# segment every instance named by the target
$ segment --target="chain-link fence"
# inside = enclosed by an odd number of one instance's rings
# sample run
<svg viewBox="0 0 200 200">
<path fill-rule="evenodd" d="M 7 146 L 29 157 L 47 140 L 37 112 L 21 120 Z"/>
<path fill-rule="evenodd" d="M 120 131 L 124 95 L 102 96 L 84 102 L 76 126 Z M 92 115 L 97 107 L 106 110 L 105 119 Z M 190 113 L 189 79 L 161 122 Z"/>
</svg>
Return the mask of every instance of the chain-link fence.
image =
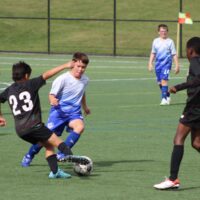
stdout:
<svg viewBox="0 0 200 200">
<path fill-rule="evenodd" d="M 190 0 L 185 0 L 183 8 L 180 8 L 180 2 L 171 0 L 161 3 L 157 0 L 148 1 L 144 0 L 137 1 L 135 0 L 101 0 L 97 1 L 93 0 L 36 0 L 32 1 L 22 0 L 18 1 L 8 0 L 1 0 L 0 5 L 0 42 L 1 44 L 0 51 L 9 52 L 71 53 L 77 51 L 83 51 L 89 54 L 114 55 L 124 55 L 145 56 L 149 55 L 152 40 L 157 36 L 157 26 L 161 23 L 166 23 L 169 27 L 169 36 L 176 41 L 178 12 L 182 9 L 190 12 L 194 22 L 194 25 L 183 25 L 181 35 L 181 47 L 184 46 L 188 38 L 199 35 L 200 27 L 200 21 L 198 20 L 199 4 L 199 0 L 193 0 L 192 5 Z M 180 55 L 184 54 L 184 49 L 180 48 Z"/>
</svg>

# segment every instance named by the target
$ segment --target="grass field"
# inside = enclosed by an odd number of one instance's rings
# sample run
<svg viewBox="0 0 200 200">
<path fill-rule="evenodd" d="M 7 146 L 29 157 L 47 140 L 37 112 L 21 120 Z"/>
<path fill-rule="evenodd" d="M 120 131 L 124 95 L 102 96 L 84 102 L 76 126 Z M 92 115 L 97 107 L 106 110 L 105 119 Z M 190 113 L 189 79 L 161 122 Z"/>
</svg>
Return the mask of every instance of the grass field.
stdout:
<svg viewBox="0 0 200 200">
<path fill-rule="evenodd" d="M 91 62 L 86 72 L 90 79 L 90 83 L 87 92 L 88 104 L 93 113 L 85 119 L 86 126 L 86 130 L 77 144 L 73 149 L 74 154 L 80 154 L 90 156 L 94 163 L 94 170 L 91 176 L 87 177 L 78 177 L 73 172 L 72 166 L 65 163 L 60 167 L 74 176 L 69 180 L 49 180 L 47 176 L 49 171 L 46 161 L 44 159 L 44 150 L 37 156 L 29 168 L 22 168 L 20 165 L 21 160 L 29 145 L 17 137 L 14 130 L 13 120 L 7 105 L 2 105 L 2 109 L 7 120 L 7 127 L 0 129 L 0 144 L 1 148 L 0 155 L 0 183 L 1 198 L 7 200 L 18 200 L 27 199 L 31 200 L 54 199 L 64 200 L 68 199 L 77 200 L 130 200 L 134 199 L 141 200 L 163 200 L 174 199 L 178 200 L 199 199 L 200 186 L 199 177 L 199 169 L 200 161 L 199 154 L 192 149 L 190 145 L 190 138 L 186 141 L 185 154 L 180 170 L 181 189 L 174 191 L 155 191 L 152 186 L 163 179 L 168 175 L 173 136 L 175 132 L 179 117 L 183 109 L 186 96 L 185 91 L 172 96 L 172 105 L 165 107 L 159 106 L 160 100 L 160 96 L 158 88 L 155 82 L 155 77 L 153 73 L 149 73 L 146 69 L 148 58 L 119 57 L 98 57 L 90 56 Z M 31 64 L 33 71 L 33 76 L 39 75 L 45 70 L 69 60 L 70 56 L 62 56 L 58 55 L 50 56 L 46 55 L 0 54 L 0 89 L 2 90 L 5 86 L 11 82 L 11 67 L 13 63 L 23 60 Z M 40 93 L 43 115 L 43 121 L 47 120 L 49 107 L 47 96 L 53 78 L 48 81 L 46 86 L 41 89 Z M 184 81 L 187 73 L 188 64 L 187 60 L 180 60 L 181 66 L 181 73 L 176 76 L 171 72 L 171 78 L 170 85 Z M 66 133 L 64 133 L 62 138 L 66 138 Z"/>
</svg>

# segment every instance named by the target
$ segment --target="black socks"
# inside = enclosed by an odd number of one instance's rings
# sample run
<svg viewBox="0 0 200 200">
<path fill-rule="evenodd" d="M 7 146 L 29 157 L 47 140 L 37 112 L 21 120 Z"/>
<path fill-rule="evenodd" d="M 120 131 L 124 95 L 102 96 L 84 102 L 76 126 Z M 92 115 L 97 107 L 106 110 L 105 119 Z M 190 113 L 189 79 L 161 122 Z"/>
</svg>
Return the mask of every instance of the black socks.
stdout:
<svg viewBox="0 0 200 200">
<path fill-rule="evenodd" d="M 173 151 L 171 157 L 170 175 L 169 179 L 173 181 L 177 179 L 179 170 L 180 164 L 181 163 L 184 152 L 184 146 L 182 145 L 174 145 Z"/>
<path fill-rule="evenodd" d="M 72 155 L 73 154 L 70 148 L 63 142 L 58 146 L 58 150 L 62 152 L 63 154 L 68 155 Z"/>
<path fill-rule="evenodd" d="M 55 174 L 57 173 L 58 169 L 57 159 L 56 154 L 54 154 L 46 158 L 47 161 L 49 165 L 51 171 Z"/>
</svg>

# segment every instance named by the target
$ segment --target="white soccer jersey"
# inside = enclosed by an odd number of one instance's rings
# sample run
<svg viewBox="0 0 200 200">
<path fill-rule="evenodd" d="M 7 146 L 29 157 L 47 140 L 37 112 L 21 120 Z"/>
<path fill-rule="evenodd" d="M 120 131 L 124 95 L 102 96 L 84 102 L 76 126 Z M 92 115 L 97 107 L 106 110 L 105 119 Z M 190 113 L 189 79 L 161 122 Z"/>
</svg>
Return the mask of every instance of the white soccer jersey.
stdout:
<svg viewBox="0 0 200 200">
<path fill-rule="evenodd" d="M 79 113 L 81 110 L 81 101 L 85 91 L 85 89 L 88 83 L 89 79 L 84 73 L 80 79 L 76 79 L 70 72 L 67 72 L 57 77 L 53 82 L 52 87 L 49 93 L 55 95 L 56 98 L 59 99 L 59 106 L 56 107 L 56 110 L 61 112 L 66 115 L 70 114 Z"/>
<path fill-rule="evenodd" d="M 177 54 L 176 53 L 175 45 L 174 44 L 173 40 L 169 38 L 165 39 L 161 39 L 160 37 L 155 39 L 154 40 L 152 46 L 152 51 L 150 51 L 156 55 L 155 60 L 155 69 L 159 69 L 163 67 L 167 67 L 167 68 L 171 69 L 173 55 Z"/>
</svg>

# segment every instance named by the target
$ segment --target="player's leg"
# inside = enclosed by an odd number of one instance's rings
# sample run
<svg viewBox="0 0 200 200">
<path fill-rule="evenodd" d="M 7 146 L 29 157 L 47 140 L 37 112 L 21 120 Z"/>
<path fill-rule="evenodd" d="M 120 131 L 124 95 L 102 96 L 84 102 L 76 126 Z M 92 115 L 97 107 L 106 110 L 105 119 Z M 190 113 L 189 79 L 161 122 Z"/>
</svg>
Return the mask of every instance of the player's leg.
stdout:
<svg viewBox="0 0 200 200">
<path fill-rule="evenodd" d="M 47 161 L 50 168 L 50 171 L 49 178 L 70 178 L 71 176 L 71 175 L 58 168 L 57 160 L 56 155 L 54 152 L 54 148 L 49 141 L 45 141 L 47 142 L 42 142 L 42 144 L 45 148 L 46 149 L 45 156 Z"/>
<path fill-rule="evenodd" d="M 69 117 L 64 124 L 67 128 L 66 129 L 69 133 L 65 141 L 64 141 L 67 146 L 71 149 L 78 141 L 81 135 L 84 130 L 84 125 L 83 118 L 81 114 L 72 115 L 70 116 Z M 65 155 L 58 151 L 57 156 L 58 161 L 62 161 Z M 55 133 L 56 132 L 59 127 L 55 129 Z"/>
<path fill-rule="evenodd" d="M 191 139 L 192 147 L 198 151 L 199 153 L 200 151 L 200 129 L 193 129 L 191 132 Z"/>
<path fill-rule="evenodd" d="M 65 155 L 65 156 L 62 161 L 68 161 L 70 162 L 82 164 L 86 164 L 90 163 L 90 160 L 83 156 L 78 156 L 72 155 L 72 151 L 71 150 L 57 135 L 53 133 L 50 138 L 49 138 L 47 142 L 51 145 L 58 148 L 59 151 Z"/>
<path fill-rule="evenodd" d="M 161 94 L 162 100 L 160 105 L 169 105 L 170 103 L 170 93 L 168 91 L 168 81 L 170 70 L 168 68 L 164 67 L 161 71 L 160 76 L 162 89 L 161 87 Z"/>
<path fill-rule="evenodd" d="M 70 147 L 71 148 L 77 143 L 80 137 L 84 130 L 84 123 L 82 119 L 75 119 L 71 121 L 70 121 L 68 125 L 68 126 L 70 129 L 69 134 L 65 141 L 66 145 Z"/>
<path fill-rule="evenodd" d="M 32 145 L 29 150 L 24 156 L 21 163 L 22 167 L 26 167 L 30 166 L 31 163 L 35 155 L 39 153 L 39 152 L 42 148 L 41 144 L 34 144 L 36 145 Z"/>
<path fill-rule="evenodd" d="M 174 138 L 174 145 L 173 150 L 171 155 L 170 174 L 169 178 L 168 178 L 164 181 L 158 184 L 156 184 L 155 183 L 154 188 L 158 189 L 162 189 L 177 188 L 180 186 L 180 183 L 178 179 L 178 175 L 181 162 L 183 157 L 184 151 L 184 142 L 191 129 L 183 124 L 181 123 L 180 122 L 177 128 L 176 134 Z"/>
</svg>

